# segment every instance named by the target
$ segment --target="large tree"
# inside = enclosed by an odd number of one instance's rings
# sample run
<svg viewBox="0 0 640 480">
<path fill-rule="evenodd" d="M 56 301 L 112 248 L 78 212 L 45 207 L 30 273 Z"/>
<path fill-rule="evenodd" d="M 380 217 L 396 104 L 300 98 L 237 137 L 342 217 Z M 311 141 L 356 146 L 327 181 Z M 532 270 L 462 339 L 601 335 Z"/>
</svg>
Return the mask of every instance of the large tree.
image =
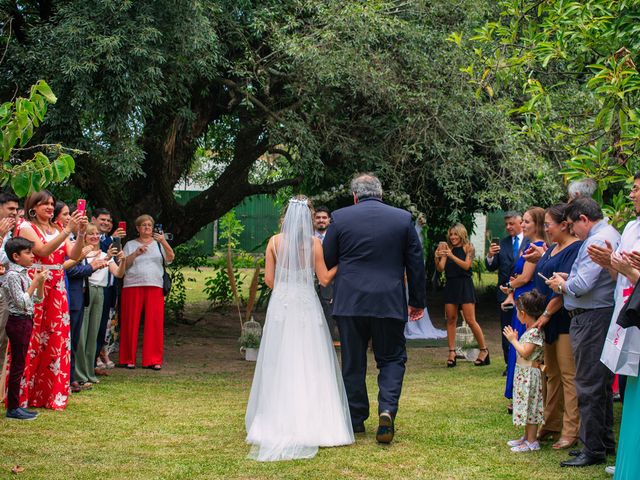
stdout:
<svg viewBox="0 0 640 480">
<path fill-rule="evenodd" d="M 486 17 L 492 3 L 406 0 L 284 0 L 262 1 L 236 0 L 152 0 L 87 2 L 78 0 L 2 0 L 2 20 L 11 27 L 6 62 L 0 66 L 0 96 L 10 98 L 15 89 L 45 77 L 60 99 L 40 133 L 43 143 L 50 137 L 88 153 L 76 156 L 76 174 L 72 180 L 95 204 L 106 205 L 126 219 L 146 211 L 155 215 L 173 232 L 178 242 L 186 241 L 203 226 L 223 214 L 248 195 L 274 192 L 284 186 L 301 184 L 308 191 L 339 183 L 352 171 L 370 169 L 381 173 L 392 190 L 407 194 L 432 218 L 450 220 L 475 209 L 526 203 L 554 191 L 547 164 L 516 143 L 495 106 L 477 101 L 460 70 L 461 54 L 446 38 L 452 30 L 470 28 Z M 206 189 L 182 207 L 174 198 L 174 185 L 204 164 Z"/>
</svg>

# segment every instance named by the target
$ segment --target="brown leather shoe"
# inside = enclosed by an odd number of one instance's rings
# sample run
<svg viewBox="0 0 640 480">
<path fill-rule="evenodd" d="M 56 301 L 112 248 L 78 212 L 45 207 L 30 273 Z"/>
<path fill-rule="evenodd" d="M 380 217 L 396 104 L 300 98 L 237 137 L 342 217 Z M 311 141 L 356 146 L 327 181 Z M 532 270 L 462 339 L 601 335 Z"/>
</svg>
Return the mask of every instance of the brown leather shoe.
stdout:
<svg viewBox="0 0 640 480">
<path fill-rule="evenodd" d="M 552 445 L 552 448 L 557 450 L 562 449 L 567 449 L 573 447 L 577 444 L 578 440 L 577 438 L 573 437 L 564 437 L 566 438 L 561 437 L 559 440 Z"/>
<path fill-rule="evenodd" d="M 70 389 L 72 393 L 78 393 L 82 391 L 82 389 L 80 385 L 77 381 L 75 381 L 70 384 Z"/>
</svg>

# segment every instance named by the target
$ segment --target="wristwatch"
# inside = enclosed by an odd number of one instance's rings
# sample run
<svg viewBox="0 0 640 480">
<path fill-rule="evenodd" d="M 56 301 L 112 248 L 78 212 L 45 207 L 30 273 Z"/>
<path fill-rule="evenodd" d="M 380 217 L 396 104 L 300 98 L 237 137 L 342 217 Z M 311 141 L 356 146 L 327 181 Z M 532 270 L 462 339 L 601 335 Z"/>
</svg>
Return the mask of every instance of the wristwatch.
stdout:
<svg viewBox="0 0 640 480">
<path fill-rule="evenodd" d="M 549 311 L 545 309 L 543 313 L 542 312 L 542 316 L 546 316 L 544 317 L 550 318 L 552 315 Z"/>
<path fill-rule="evenodd" d="M 557 288 L 557 292 L 560 294 L 564 294 L 563 293 L 562 285 L 560 283 Z"/>
</svg>

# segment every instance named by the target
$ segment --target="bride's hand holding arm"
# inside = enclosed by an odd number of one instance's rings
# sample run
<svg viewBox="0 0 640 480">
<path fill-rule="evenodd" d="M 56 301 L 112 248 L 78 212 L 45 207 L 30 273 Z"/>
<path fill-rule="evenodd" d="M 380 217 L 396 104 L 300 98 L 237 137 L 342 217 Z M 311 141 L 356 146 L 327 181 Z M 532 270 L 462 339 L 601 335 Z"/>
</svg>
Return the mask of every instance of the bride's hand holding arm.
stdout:
<svg viewBox="0 0 640 480">
<path fill-rule="evenodd" d="M 330 284 L 333 280 L 337 271 L 338 265 L 335 266 L 330 270 L 327 269 L 324 259 L 322 244 L 318 238 L 314 238 L 314 256 L 316 277 L 317 277 L 319 282 L 322 286 L 326 286 Z"/>
<path fill-rule="evenodd" d="M 275 242 L 274 237 L 271 237 L 268 243 L 265 254 L 265 268 L 264 279 L 265 283 L 269 288 L 273 289 L 274 284 L 276 259 L 275 256 Z"/>
</svg>

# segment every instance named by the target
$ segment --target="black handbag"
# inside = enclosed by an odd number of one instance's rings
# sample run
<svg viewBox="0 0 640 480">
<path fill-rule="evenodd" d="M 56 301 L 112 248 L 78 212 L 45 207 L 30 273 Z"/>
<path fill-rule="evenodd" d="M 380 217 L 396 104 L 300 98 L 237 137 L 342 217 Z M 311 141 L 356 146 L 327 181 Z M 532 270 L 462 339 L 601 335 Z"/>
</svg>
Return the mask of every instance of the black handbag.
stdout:
<svg viewBox="0 0 640 480">
<path fill-rule="evenodd" d="M 634 326 L 640 328 L 640 288 L 638 288 L 640 281 L 636 283 L 633 291 L 625 304 L 619 313 L 616 322 L 619 325 L 624 328 L 628 328 Z"/>
<path fill-rule="evenodd" d="M 170 276 L 167 271 L 164 256 L 160 245 L 157 241 L 157 244 L 162 258 L 163 270 L 163 292 L 164 296 L 169 295 L 172 286 L 172 282 Z"/>
</svg>

